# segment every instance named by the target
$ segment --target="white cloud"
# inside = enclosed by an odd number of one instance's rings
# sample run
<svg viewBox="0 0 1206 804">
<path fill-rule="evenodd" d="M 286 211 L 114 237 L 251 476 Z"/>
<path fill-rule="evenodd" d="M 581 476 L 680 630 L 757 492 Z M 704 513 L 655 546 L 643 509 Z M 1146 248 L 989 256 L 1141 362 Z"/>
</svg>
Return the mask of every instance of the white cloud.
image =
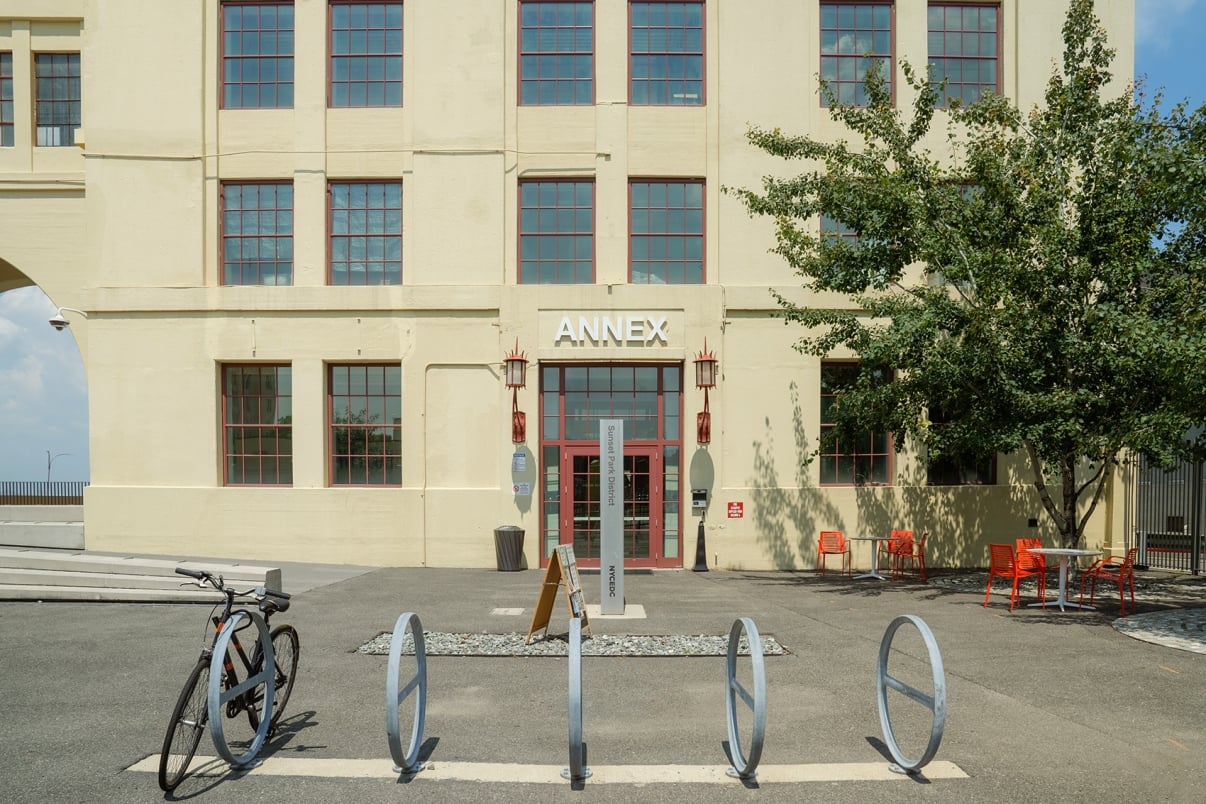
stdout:
<svg viewBox="0 0 1206 804">
<path fill-rule="evenodd" d="M 1165 51 L 1172 47 L 1172 33 L 1178 29 L 1183 17 L 1200 8 L 1201 0 L 1136 0 L 1135 9 L 1135 42 L 1137 48 L 1145 47 L 1160 51 Z"/>
</svg>

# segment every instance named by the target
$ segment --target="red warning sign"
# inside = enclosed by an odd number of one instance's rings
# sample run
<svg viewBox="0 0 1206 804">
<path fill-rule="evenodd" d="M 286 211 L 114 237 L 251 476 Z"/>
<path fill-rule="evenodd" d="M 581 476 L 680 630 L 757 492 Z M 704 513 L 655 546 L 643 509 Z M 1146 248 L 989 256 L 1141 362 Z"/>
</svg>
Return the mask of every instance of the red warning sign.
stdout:
<svg viewBox="0 0 1206 804">
<path fill-rule="evenodd" d="M 744 502 L 729 502 L 727 510 L 728 518 L 743 518 L 743 512 Z"/>
</svg>

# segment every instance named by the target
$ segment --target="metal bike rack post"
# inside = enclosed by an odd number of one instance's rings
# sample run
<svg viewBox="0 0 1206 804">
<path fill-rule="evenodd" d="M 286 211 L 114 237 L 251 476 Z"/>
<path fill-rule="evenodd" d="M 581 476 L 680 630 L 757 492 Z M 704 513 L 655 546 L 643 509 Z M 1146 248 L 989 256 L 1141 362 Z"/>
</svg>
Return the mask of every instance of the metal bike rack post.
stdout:
<svg viewBox="0 0 1206 804">
<path fill-rule="evenodd" d="M 887 746 L 896 764 L 888 765 L 893 772 L 915 774 L 934 757 L 942 740 L 946 714 L 946 692 L 944 672 L 941 656 L 932 632 L 923 620 L 913 615 L 901 615 L 892 621 L 885 632 L 879 652 L 877 698 L 881 726 Z M 933 696 L 924 693 L 889 675 L 887 669 L 887 660 L 894 636 L 899 627 L 908 622 L 918 629 L 927 649 L 933 676 Z M 886 693 L 889 686 L 928 708 L 933 716 L 930 738 L 924 754 L 915 760 L 905 757 L 896 741 L 890 721 Z"/>
<path fill-rule="evenodd" d="M 726 709 L 728 717 L 729 750 L 733 765 L 726 773 L 730 776 L 746 780 L 753 779 L 762 751 L 765 733 L 766 697 L 766 684 L 762 648 L 759 633 L 755 624 L 750 618 L 740 618 L 734 622 L 730 632 L 726 664 Z M 749 693 L 736 679 L 736 661 L 740 637 L 743 631 L 747 636 L 752 664 L 753 694 Z M 749 755 L 743 754 L 736 716 L 736 700 L 738 696 L 754 712 Z"/>
<path fill-rule="evenodd" d="M 236 770 L 253 766 L 270 728 L 275 689 L 275 660 L 269 630 L 264 620 L 258 613 L 249 611 L 236 611 L 225 624 L 215 643 L 210 663 L 209 685 L 207 694 L 208 720 L 216 752 Z M 259 714 L 259 724 L 254 738 L 244 754 L 235 756 L 227 744 L 224 732 L 225 710 L 228 702 L 260 684 L 264 685 L 263 709 Z M 243 680 L 234 687 L 226 690 L 224 664 L 233 636 L 242 626 L 244 620 L 249 620 L 255 626 L 259 648 L 263 657 L 263 664 L 259 673 Z"/>
<path fill-rule="evenodd" d="M 425 646 L 421 622 L 416 613 L 406 612 L 399 616 L 392 634 L 387 677 L 386 704 L 386 727 L 391 755 L 395 763 L 394 770 L 400 773 L 415 774 L 425 766 L 418 759 L 423 739 L 425 720 L 427 680 Z M 400 732 L 399 711 L 405 699 L 417 690 L 409 748 L 403 751 Z M 403 642 L 408 628 L 412 634 L 415 660 L 415 673 L 401 688 L 399 679 Z"/>
<path fill-rule="evenodd" d="M 582 781 L 591 776 L 592 772 L 585 764 L 585 749 L 583 738 L 581 631 L 581 620 L 575 617 L 570 619 L 569 634 L 568 695 L 568 735 L 569 767 L 561 770 L 561 777 L 572 781 Z"/>
</svg>

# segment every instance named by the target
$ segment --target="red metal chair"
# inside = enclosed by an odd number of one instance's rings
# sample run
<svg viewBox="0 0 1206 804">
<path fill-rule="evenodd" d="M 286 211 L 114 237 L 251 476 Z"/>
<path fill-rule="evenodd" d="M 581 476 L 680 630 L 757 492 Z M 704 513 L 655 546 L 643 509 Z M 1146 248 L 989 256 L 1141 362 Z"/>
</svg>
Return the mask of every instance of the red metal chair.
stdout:
<svg viewBox="0 0 1206 804">
<path fill-rule="evenodd" d="M 889 577 L 898 577 L 901 563 L 901 555 L 912 552 L 913 530 L 891 530 L 888 539 L 880 542 L 879 557 L 887 557 L 888 563 Z"/>
<path fill-rule="evenodd" d="M 824 575 L 825 569 L 825 556 L 832 554 L 842 556 L 843 571 L 847 574 L 851 574 L 851 553 L 842 531 L 834 531 L 821 531 L 819 535 L 818 546 L 817 571 Z"/>
<path fill-rule="evenodd" d="M 1027 577 L 1036 577 L 1039 597 L 1045 610 L 1046 596 L 1045 572 L 1038 571 L 1033 562 L 1021 563 L 1016 558 L 1013 546 L 1008 544 L 990 544 L 990 564 L 987 588 L 983 606 L 987 607 L 994 577 L 1008 578 L 1012 580 L 1009 611 L 1012 612 L 1018 597 L 1019 581 Z"/>
<path fill-rule="evenodd" d="M 910 535 L 907 541 L 897 555 L 898 565 L 897 569 L 899 574 L 903 575 L 908 564 L 916 572 L 923 583 L 927 582 L 925 562 L 925 544 L 929 532 L 923 532 L 918 540 L 914 541 Z"/>
<path fill-rule="evenodd" d="M 1131 547 L 1124 556 L 1106 556 L 1096 562 L 1082 573 L 1080 602 L 1083 603 L 1085 582 L 1090 582 L 1090 606 L 1093 602 L 1096 582 L 1100 580 L 1117 583 L 1119 587 L 1120 603 L 1120 616 L 1125 616 L 1125 602 L 1124 589 L 1129 590 L 1133 611 L 1135 607 L 1134 592 L 1134 564 L 1137 557 L 1138 547 Z"/>
</svg>

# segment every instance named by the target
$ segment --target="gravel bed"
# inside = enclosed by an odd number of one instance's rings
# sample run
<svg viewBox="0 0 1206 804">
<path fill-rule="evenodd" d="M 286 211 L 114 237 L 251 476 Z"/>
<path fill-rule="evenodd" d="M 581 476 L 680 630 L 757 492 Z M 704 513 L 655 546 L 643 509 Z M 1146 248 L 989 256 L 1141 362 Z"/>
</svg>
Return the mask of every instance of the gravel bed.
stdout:
<svg viewBox="0 0 1206 804">
<path fill-rule="evenodd" d="M 423 631 L 426 656 L 567 656 L 569 652 L 568 636 L 556 634 L 534 640 L 530 645 L 525 644 L 526 634 L 448 633 Z M 582 656 L 680 657 L 727 655 L 729 636 L 689 635 L 599 635 L 582 639 Z M 393 634 L 385 632 L 361 645 L 356 651 L 361 654 L 388 655 Z M 760 636 L 763 655 L 783 655 L 789 652 L 772 637 Z M 413 640 L 409 633 L 404 637 L 403 654 L 413 654 Z M 748 640 L 743 635 L 739 642 L 739 654 L 749 655 Z"/>
</svg>

